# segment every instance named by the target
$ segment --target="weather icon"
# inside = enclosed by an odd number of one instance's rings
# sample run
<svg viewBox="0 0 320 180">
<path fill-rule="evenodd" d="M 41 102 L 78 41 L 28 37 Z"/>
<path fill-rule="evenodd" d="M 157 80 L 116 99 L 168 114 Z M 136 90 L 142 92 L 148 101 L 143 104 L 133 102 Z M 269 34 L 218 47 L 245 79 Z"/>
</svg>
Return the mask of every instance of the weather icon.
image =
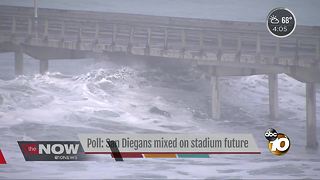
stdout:
<svg viewBox="0 0 320 180">
<path fill-rule="evenodd" d="M 271 24 L 279 24 L 279 20 L 277 19 L 275 15 L 271 15 L 273 16 L 270 16 L 270 20 Z"/>
</svg>

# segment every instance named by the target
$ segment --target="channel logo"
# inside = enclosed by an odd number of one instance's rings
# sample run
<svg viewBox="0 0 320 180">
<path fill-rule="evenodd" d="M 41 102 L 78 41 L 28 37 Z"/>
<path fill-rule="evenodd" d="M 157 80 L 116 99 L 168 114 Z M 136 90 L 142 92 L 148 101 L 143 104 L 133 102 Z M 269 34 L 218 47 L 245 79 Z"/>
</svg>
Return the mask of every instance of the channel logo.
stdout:
<svg viewBox="0 0 320 180">
<path fill-rule="evenodd" d="M 271 153 L 278 156 L 286 154 L 289 151 L 290 147 L 290 139 L 286 135 L 282 133 L 278 133 L 275 129 L 271 128 L 269 128 L 265 133 L 264 135 L 267 140 L 269 141 L 268 144 L 268 148 Z"/>
<path fill-rule="evenodd" d="M 19 146 L 23 154 L 26 161 L 82 161 L 87 160 L 83 149 L 79 141 L 18 141 Z"/>
</svg>

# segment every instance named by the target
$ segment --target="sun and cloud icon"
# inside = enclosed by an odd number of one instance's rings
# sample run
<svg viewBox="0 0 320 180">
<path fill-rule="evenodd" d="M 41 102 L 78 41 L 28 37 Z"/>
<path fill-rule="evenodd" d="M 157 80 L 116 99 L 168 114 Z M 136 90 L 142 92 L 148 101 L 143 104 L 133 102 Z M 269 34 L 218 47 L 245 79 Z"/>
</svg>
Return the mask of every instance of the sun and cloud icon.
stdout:
<svg viewBox="0 0 320 180">
<path fill-rule="evenodd" d="M 279 21 L 275 15 L 271 15 L 273 16 L 270 16 L 270 20 L 271 24 L 279 24 Z"/>
</svg>

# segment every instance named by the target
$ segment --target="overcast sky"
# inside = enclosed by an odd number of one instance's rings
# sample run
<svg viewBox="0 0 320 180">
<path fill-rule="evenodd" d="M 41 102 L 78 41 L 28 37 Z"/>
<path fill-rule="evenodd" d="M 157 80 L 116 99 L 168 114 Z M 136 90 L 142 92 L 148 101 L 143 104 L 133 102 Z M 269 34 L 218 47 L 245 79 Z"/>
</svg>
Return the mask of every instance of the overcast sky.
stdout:
<svg viewBox="0 0 320 180">
<path fill-rule="evenodd" d="M 286 7 L 293 11 L 297 20 L 297 24 L 304 25 L 313 25 L 320 26 L 320 0 L 38 0 L 39 4 L 39 7 L 48 8 L 67 9 L 86 10 L 97 11 L 116 12 L 140 14 L 186 17 L 227 20 L 246 21 L 264 22 L 270 10 L 276 7 Z M 29 6 L 33 6 L 33 0 L 1 0 L 0 3 L 2 5 Z"/>
</svg>

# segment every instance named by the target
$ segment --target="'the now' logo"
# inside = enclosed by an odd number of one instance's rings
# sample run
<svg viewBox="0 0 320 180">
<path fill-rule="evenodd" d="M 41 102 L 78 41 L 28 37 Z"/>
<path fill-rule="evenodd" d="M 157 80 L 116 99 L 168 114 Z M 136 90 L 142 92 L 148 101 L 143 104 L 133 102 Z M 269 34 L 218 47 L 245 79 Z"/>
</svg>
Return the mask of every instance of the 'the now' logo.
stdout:
<svg viewBox="0 0 320 180">
<path fill-rule="evenodd" d="M 76 154 L 78 153 L 79 145 L 80 144 L 22 144 L 21 147 L 22 151 L 27 154 L 29 155 L 46 154 Z"/>
<path fill-rule="evenodd" d="M 83 161 L 88 159 L 85 155 L 84 151 L 80 143 L 80 141 L 18 141 L 19 146 L 24 157 L 26 161 Z"/>
</svg>

